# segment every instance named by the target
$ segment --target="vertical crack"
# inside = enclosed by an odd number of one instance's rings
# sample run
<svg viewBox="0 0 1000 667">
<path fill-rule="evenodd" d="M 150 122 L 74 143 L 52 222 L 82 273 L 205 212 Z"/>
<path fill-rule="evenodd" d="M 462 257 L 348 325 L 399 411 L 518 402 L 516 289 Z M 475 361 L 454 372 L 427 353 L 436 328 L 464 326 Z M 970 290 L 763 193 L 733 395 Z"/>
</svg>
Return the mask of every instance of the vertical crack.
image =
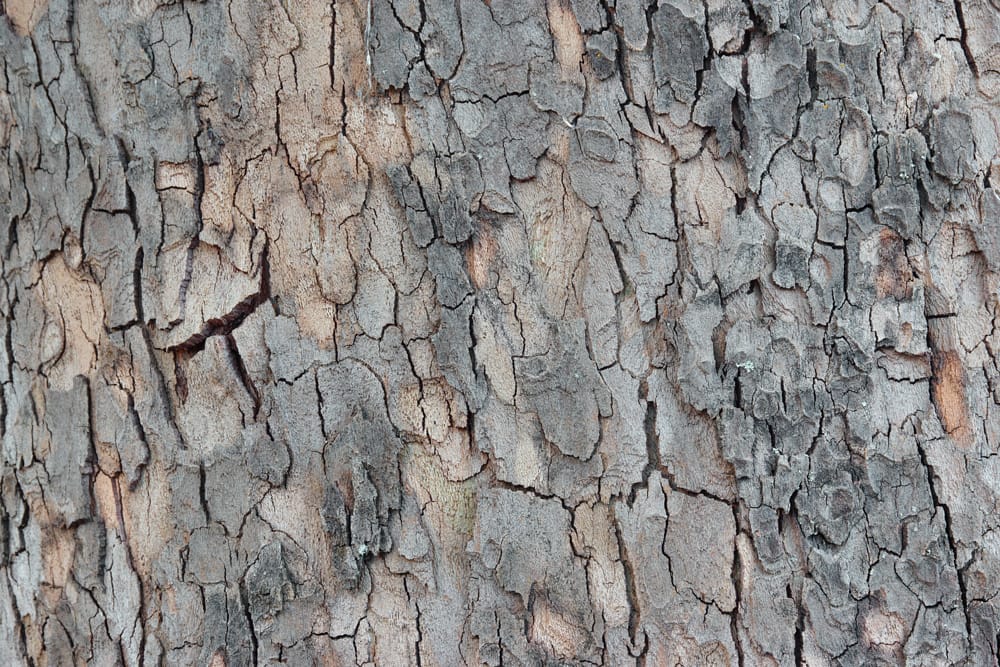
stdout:
<svg viewBox="0 0 1000 667">
<path fill-rule="evenodd" d="M 967 587 L 965 579 L 965 572 L 971 562 L 960 567 L 958 561 L 957 542 L 954 535 L 950 508 L 940 500 L 934 480 L 936 475 L 933 465 L 929 463 L 924 443 L 918 438 L 915 443 L 922 464 L 927 473 L 927 478 L 930 494 L 935 507 L 942 511 L 945 524 L 945 531 L 952 557 L 960 593 L 965 624 L 967 645 L 971 645 L 972 640 L 971 619 L 969 612 L 969 605 Z"/>
<path fill-rule="evenodd" d="M 261 395 L 254 382 L 239 351 L 237 343 L 232 333 L 227 333 L 224 338 L 230 362 L 235 370 L 242 385 L 250 397 L 253 403 L 253 416 L 255 420 L 258 416 L 261 405 Z"/>
<path fill-rule="evenodd" d="M 250 642 L 252 651 L 252 666 L 257 667 L 259 660 L 259 648 L 258 641 L 248 599 L 249 597 L 246 586 L 245 575 L 239 586 L 240 600 L 246 621 L 248 625 Z"/>
<path fill-rule="evenodd" d="M 796 665 L 805 665 L 806 663 L 803 658 L 803 654 L 805 619 L 801 598 L 801 594 L 797 597 L 792 593 L 791 584 L 786 584 L 786 594 L 788 598 L 792 600 L 795 605 L 796 613 L 794 640 L 794 660 Z"/>
<path fill-rule="evenodd" d="M 975 78 L 978 79 L 980 75 L 974 58 L 968 45 L 967 30 L 961 0 L 954 0 L 954 4 L 956 15 L 960 30 L 960 39 L 962 50 L 968 65 Z"/>
<path fill-rule="evenodd" d="M 335 68 L 336 36 L 337 24 L 337 0 L 333 0 L 331 4 L 331 22 L 330 26 L 329 57 L 328 70 L 329 72 L 331 89 L 335 89 L 335 83 L 336 79 Z"/>
<path fill-rule="evenodd" d="M 210 509 L 207 501 L 206 488 L 206 472 L 204 463 L 199 463 L 199 499 L 205 518 L 206 525 L 211 521 Z"/>
<path fill-rule="evenodd" d="M 133 297 L 136 321 L 141 324 L 145 323 L 143 304 L 142 270 L 144 259 L 144 249 L 140 243 L 137 250 L 134 262 L 133 273 Z"/>
<path fill-rule="evenodd" d="M 623 568 L 625 590 L 629 606 L 629 620 L 628 625 L 629 635 L 632 651 L 638 646 L 637 635 L 641 630 L 643 634 L 642 648 L 638 654 L 632 654 L 636 659 L 636 666 L 642 665 L 649 646 L 648 636 L 640 626 L 641 620 L 641 611 L 635 584 L 635 577 L 634 568 L 631 562 L 620 530 L 616 527 L 615 532 L 619 553 L 619 559 Z"/>
<path fill-rule="evenodd" d="M 644 418 L 644 428 L 647 458 L 647 464 L 643 474 L 643 485 L 648 486 L 649 477 L 653 471 L 662 469 L 660 455 L 658 435 L 656 431 L 657 410 L 655 402 L 648 397 L 648 384 L 644 379 L 640 386 L 642 397 L 646 403 L 646 412 Z"/>
<path fill-rule="evenodd" d="M 733 501 L 732 508 L 737 532 L 734 538 L 733 547 L 733 563 L 731 575 L 735 593 L 735 601 L 734 608 L 730 616 L 730 630 L 737 654 L 738 666 L 743 667 L 745 663 L 745 657 L 739 631 L 739 622 L 742 593 L 742 562 L 739 550 L 738 538 L 741 533 L 739 529 L 739 519 L 737 509 L 738 501 Z"/>
</svg>

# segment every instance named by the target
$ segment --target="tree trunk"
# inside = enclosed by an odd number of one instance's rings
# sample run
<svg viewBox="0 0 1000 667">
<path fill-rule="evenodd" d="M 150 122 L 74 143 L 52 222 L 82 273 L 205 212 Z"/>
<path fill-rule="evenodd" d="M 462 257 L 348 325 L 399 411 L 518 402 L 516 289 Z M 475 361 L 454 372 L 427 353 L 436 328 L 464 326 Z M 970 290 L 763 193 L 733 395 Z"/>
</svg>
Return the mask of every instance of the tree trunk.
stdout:
<svg viewBox="0 0 1000 667">
<path fill-rule="evenodd" d="M 996 664 L 1000 614 L 1000 404 L 998 306 L 1000 187 L 1000 10 L 983 0 L 898 3 L 786 0 L 362 0 L 306 1 L 6 0 L 0 27 L 0 138 L 8 150 L 0 168 L 0 374 L 3 469 L 0 485 L 0 662 L 4 665 L 363 665 L 551 664 L 754 665 Z"/>
</svg>

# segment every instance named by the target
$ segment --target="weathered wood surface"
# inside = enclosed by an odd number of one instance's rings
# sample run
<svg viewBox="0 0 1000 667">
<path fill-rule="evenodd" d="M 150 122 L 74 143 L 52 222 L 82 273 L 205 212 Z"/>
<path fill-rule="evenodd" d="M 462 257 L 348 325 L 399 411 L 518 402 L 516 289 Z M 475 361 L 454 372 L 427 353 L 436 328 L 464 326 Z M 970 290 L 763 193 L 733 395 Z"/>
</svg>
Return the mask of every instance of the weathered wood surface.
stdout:
<svg viewBox="0 0 1000 667">
<path fill-rule="evenodd" d="M 0 481 L 0 664 L 305 664 L 995 665 L 1000 624 L 1000 384 L 997 317 L 1000 264 L 1000 8 L 984 0 L 751 0 L 408 0 L 304 1 L 6 0 L 0 26 L 0 305 L 3 472 Z"/>
</svg>

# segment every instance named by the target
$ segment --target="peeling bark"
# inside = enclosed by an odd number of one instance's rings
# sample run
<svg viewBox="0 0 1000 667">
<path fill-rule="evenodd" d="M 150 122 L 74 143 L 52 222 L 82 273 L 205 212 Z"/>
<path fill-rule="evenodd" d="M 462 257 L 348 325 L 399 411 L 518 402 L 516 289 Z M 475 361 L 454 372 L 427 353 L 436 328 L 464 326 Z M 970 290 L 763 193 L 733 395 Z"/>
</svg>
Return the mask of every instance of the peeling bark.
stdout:
<svg viewBox="0 0 1000 667">
<path fill-rule="evenodd" d="M 0 545 L 0 664 L 381 664 L 996 665 L 1000 632 L 998 297 L 1000 293 L 1000 14 L 987 2 L 864 3 L 691 0 L 337 0 L 327 3 L 10 0 L 0 4 L 0 286 Z"/>
</svg>

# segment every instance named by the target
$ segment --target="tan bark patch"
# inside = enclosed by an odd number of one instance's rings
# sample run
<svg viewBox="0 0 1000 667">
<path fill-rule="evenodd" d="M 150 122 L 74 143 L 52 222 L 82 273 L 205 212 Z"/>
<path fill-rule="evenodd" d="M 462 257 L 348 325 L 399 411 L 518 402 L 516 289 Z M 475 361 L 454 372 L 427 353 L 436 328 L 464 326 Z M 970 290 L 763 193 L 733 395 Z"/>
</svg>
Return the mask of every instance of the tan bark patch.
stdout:
<svg viewBox="0 0 1000 667">
<path fill-rule="evenodd" d="M 147 535 L 151 532 L 150 527 L 163 525 L 154 512 L 148 513 L 140 513 L 139 523 L 133 521 L 132 510 L 134 497 L 129 491 L 127 485 L 122 483 L 123 476 L 110 477 L 99 471 L 94 482 L 94 493 L 97 500 L 99 513 L 106 526 L 115 528 L 128 555 L 129 566 L 140 579 L 148 579 L 151 575 L 148 553 L 156 553 L 157 547 L 147 546 L 155 544 L 162 545 L 165 540 L 148 540 Z"/>
<path fill-rule="evenodd" d="M 575 656 L 577 648 L 586 643 L 587 637 L 585 633 L 552 608 L 543 599 L 535 602 L 529 637 L 531 641 L 539 643 L 557 656 L 564 658 L 571 658 Z"/>
<path fill-rule="evenodd" d="M 39 342 L 42 366 L 52 364 L 47 371 L 49 387 L 58 390 L 70 390 L 75 375 L 88 375 L 97 363 L 97 348 L 103 327 L 105 316 L 101 292 L 97 285 L 70 270 L 61 254 L 44 265 L 40 281 L 38 298 L 45 311 L 45 322 Z"/>
<path fill-rule="evenodd" d="M 861 626 L 862 634 L 865 641 L 869 646 L 874 645 L 888 647 L 901 645 L 908 634 L 909 630 L 907 622 L 897 614 L 883 611 L 879 609 L 874 609 L 862 618 Z"/>
<path fill-rule="evenodd" d="M 56 607 L 62 591 L 68 583 L 75 553 L 75 545 L 72 531 L 65 530 L 51 523 L 41 527 L 41 556 L 44 582 L 50 586 L 42 587 L 45 596 L 50 596 L 49 601 L 51 608 Z"/>
<path fill-rule="evenodd" d="M 118 526 L 117 510 L 113 485 L 113 480 L 107 475 L 102 472 L 98 472 L 94 480 L 93 492 L 96 500 L 97 510 L 103 522 L 107 526 Z"/>
<path fill-rule="evenodd" d="M 484 228 L 479 231 L 474 240 L 468 247 L 466 251 L 466 262 L 471 280 L 477 289 L 482 289 L 489 286 L 491 269 L 495 261 L 498 248 L 496 239 L 488 228 Z"/>
<path fill-rule="evenodd" d="M 336 343 L 334 335 L 337 330 L 336 309 L 334 305 L 324 301 L 319 297 L 308 294 L 300 294 L 296 300 L 297 304 L 300 309 L 296 319 L 303 334 L 313 338 L 321 349 L 332 349 Z"/>
<path fill-rule="evenodd" d="M 47 9 L 48 0 L 5 0 L 4 5 L 4 10 L 19 35 L 26 35 L 30 33 Z"/>
<path fill-rule="evenodd" d="M 196 189 L 196 179 L 194 166 L 188 162 L 175 163 L 177 162 L 158 161 L 155 170 L 155 186 L 157 190 L 178 189 L 193 193 Z"/>
<path fill-rule="evenodd" d="M 579 77 L 579 63 L 584 50 L 583 38 L 579 30 L 578 24 L 569 3 L 554 0 L 549 2 L 547 7 L 549 24 L 554 41 L 556 59 L 567 78 Z"/>
<path fill-rule="evenodd" d="M 955 351 L 936 352 L 932 359 L 933 376 L 932 381 L 932 395 L 935 406 L 946 431 L 960 444 L 967 445 L 972 442 L 972 430 L 970 426 L 965 391 L 967 378 L 961 359 Z"/>
</svg>

